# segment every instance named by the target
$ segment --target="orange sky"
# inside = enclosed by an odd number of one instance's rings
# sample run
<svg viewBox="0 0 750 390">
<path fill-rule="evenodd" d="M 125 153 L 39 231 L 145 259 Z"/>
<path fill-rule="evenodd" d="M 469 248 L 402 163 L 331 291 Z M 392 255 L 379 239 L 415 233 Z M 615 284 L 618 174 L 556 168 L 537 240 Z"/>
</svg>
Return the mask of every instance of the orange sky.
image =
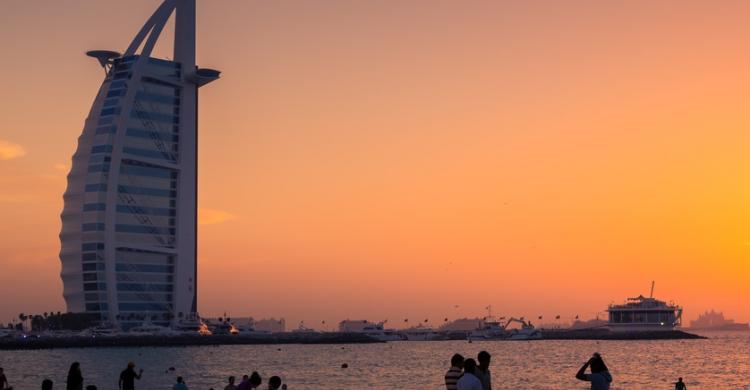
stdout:
<svg viewBox="0 0 750 390">
<path fill-rule="evenodd" d="M 488 303 L 501 315 L 593 316 L 611 302 L 647 292 L 652 279 L 657 281 L 657 296 L 684 305 L 688 319 L 709 308 L 721 309 L 738 320 L 750 321 L 750 260 L 750 31 L 748 2 L 571 2 L 337 1 L 315 2 L 198 0 L 198 63 L 223 70 L 222 79 L 201 90 L 200 131 L 200 309 L 202 313 L 286 317 L 289 325 L 331 323 L 347 317 L 395 321 L 481 315 Z M 45 1 L 5 0 L 0 18 L 0 250 L 0 322 L 19 314 L 63 310 L 58 237 L 65 178 L 86 115 L 103 76 L 98 63 L 82 54 L 89 49 L 123 49 L 160 1 Z M 157 50 L 168 56 L 170 44 Z"/>
</svg>

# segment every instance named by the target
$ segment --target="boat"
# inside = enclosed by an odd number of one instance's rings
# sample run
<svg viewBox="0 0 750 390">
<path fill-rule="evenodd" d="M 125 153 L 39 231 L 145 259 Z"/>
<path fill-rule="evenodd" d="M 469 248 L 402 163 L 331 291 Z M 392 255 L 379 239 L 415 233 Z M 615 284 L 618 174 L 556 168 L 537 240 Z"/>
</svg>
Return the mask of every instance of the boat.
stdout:
<svg viewBox="0 0 750 390">
<path fill-rule="evenodd" d="M 217 324 L 208 324 L 212 334 L 215 335 L 238 335 L 240 332 L 238 328 L 232 323 L 228 321 L 223 321 Z"/>
<path fill-rule="evenodd" d="M 400 341 L 404 340 L 404 337 L 396 331 L 391 329 L 384 329 L 384 321 L 376 324 L 365 326 L 361 332 L 366 335 L 379 341 Z"/>
<path fill-rule="evenodd" d="M 522 327 L 518 329 L 511 329 L 508 336 L 508 340 L 537 340 L 542 339 L 542 334 L 541 330 L 535 328 L 530 321 L 525 323 Z"/>
<path fill-rule="evenodd" d="M 542 334 L 541 330 L 535 328 L 531 321 L 525 321 L 523 317 L 519 318 L 512 317 L 503 324 L 498 321 L 493 319 L 485 321 L 483 328 L 471 332 L 468 336 L 469 340 L 535 340 L 542 339 Z M 516 323 L 520 324 L 520 328 L 510 328 L 510 325 Z"/>
<path fill-rule="evenodd" d="M 150 318 L 148 318 L 140 325 L 136 326 L 129 329 L 127 334 L 131 336 L 171 336 L 179 334 L 169 327 L 157 325 L 152 322 Z"/>
<path fill-rule="evenodd" d="M 302 320 L 299 324 L 297 329 L 294 329 L 290 332 L 299 334 L 301 333 L 305 333 L 312 334 L 321 333 L 316 330 L 305 326 L 303 321 Z"/>
<path fill-rule="evenodd" d="M 118 328 L 113 325 L 109 323 L 103 323 L 103 324 L 85 329 L 78 333 L 79 336 L 88 337 L 114 337 L 119 336 L 123 334 Z"/>
<path fill-rule="evenodd" d="M 339 331 L 343 333 L 360 333 L 379 341 L 399 341 L 404 340 L 404 337 L 396 331 L 391 329 L 385 329 L 384 327 L 385 321 L 374 323 L 364 320 L 344 320 L 339 323 Z"/>
<path fill-rule="evenodd" d="M 680 326 L 683 309 L 679 306 L 673 303 L 669 303 L 654 298 L 653 295 L 655 283 L 652 282 L 651 293 L 649 297 L 644 297 L 642 294 L 634 298 L 628 298 L 624 304 L 611 304 L 608 308 L 609 318 L 607 326 L 611 331 L 671 331 Z"/>
<path fill-rule="evenodd" d="M 176 332 L 185 335 L 197 335 L 201 327 L 202 321 L 197 314 L 192 314 L 184 318 L 181 318 L 173 323 L 171 328 Z"/>
<path fill-rule="evenodd" d="M 421 324 L 417 325 L 417 326 L 401 330 L 400 332 L 404 339 L 408 341 L 429 341 L 437 339 L 439 335 L 437 331 L 431 327 L 424 326 Z"/>
</svg>

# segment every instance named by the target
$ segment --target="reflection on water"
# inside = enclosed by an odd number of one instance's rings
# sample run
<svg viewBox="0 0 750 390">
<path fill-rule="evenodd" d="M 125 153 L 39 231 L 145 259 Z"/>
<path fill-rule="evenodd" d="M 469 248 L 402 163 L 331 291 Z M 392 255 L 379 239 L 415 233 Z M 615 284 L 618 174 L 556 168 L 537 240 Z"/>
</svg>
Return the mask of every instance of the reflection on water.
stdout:
<svg viewBox="0 0 750 390">
<path fill-rule="evenodd" d="M 420 389 L 445 389 L 442 380 L 450 358 L 455 351 L 474 358 L 482 348 L 492 353 L 493 389 L 519 389 L 552 390 L 585 389 L 587 384 L 574 380 L 575 371 L 595 351 L 602 353 L 615 379 L 612 389 L 672 389 L 677 377 L 683 376 L 691 389 L 750 389 L 750 333 L 708 333 L 710 340 L 658 341 L 603 341 L 463 342 L 400 342 L 372 345 L 327 345 L 317 346 L 295 345 L 191 347 L 165 348 L 79 349 L 32 351 L 2 351 L 0 363 L 15 389 L 37 389 L 45 376 L 53 379 L 57 388 L 62 388 L 70 362 L 80 361 L 86 384 L 96 384 L 101 389 L 116 389 L 119 373 L 131 359 L 144 371 L 143 379 L 137 384 L 137 389 L 169 389 L 177 375 L 184 376 L 191 390 L 222 389 L 227 376 L 259 371 L 264 380 L 273 375 L 280 375 L 291 389 L 353 389 L 362 388 L 385 389 L 401 388 Z M 165 373 L 170 366 L 177 368 L 174 373 Z M 341 363 L 348 363 L 348 368 L 342 370 Z"/>
</svg>

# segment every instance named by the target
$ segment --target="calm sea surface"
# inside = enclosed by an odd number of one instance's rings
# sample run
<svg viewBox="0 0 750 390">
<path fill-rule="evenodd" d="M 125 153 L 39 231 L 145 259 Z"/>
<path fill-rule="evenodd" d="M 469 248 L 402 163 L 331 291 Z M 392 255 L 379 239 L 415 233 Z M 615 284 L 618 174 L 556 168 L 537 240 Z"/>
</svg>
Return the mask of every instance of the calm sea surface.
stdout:
<svg viewBox="0 0 750 390">
<path fill-rule="evenodd" d="M 268 377 L 279 374 L 291 389 L 444 389 L 443 376 L 454 351 L 473 358 L 483 348 L 492 354 L 493 389 L 587 389 L 586 384 L 573 379 L 577 369 L 595 351 L 602 353 L 615 379 L 612 389 L 674 389 L 672 383 L 680 376 L 684 377 L 690 389 L 750 389 L 750 333 L 730 332 L 726 333 L 708 333 L 709 340 L 649 341 L 566 341 L 468 342 L 462 341 L 436 342 L 399 342 L 370 345 L 292 345 L 144 348 L 75 349 L 30 351 L 0 351 L 0 363 L 15 389 L 38 389 L 43 378 L 52 378 L 56 389 L 64 388 L 65 377 L 71 361 L 80 361 L 86 384 L 95 384 L 101 389 L 116 389 L 119 373 L 131 359 L 144 370 L 143 379 L 137 383 L 137 389 L 170 389 L 176 375 L 184 376 L 191 390 L 222 389 L 228 376 L 237 376 L 257 370 L 264 379 L 263 390 Z M 166 373 L 168 367 L 175 367 L 175 373 Z M 346 362 L 350 368 L 340 368 Z"/>
</svg>

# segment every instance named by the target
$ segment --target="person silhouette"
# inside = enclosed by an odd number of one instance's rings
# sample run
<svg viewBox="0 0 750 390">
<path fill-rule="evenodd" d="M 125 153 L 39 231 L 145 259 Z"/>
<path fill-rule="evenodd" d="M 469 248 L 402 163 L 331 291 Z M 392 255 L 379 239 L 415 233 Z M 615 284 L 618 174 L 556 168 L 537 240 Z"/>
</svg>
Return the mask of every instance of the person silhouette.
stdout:
<svg viewBox="0 0 750 390">
<path fill-rule="evenodd" d="M 259 388 L 262 383 L 262 379 L 258 372 L 254 371 L 255 372 L 252 372 L 249 378 L 250 389 L 254 389 Z"/>
<path fill-rule="evenodd" d="M 235 385 L 235 378 L 234 376 L 230 376 L 228 379 L 228 385 L 224 387 L 224 390 L 236 390 L 237 388 Z"/>
<path fill-rule="evenodd" d="M 176 379 L 176 383 L 173 385 L 172 390 L 188 390 L 188 388 L 183 379 L 183 377 L 179 376 Z"/>
<path fill-rule="evenodd" d="M 483 390 L 491 390 L 491 374 L 489 368 L 491 359 L 491 355 L 486 351 L 482 350 L 484 351 L 479 352 L 477 358 L 478 362 L 478 366 L 476 371 L 476 375 L 480 380 L 482 384 Z"/>
<path fill-rule="evenodd" d="M 6 377 L 4 373 L 4 371 L 2 367 L 0 367 L 0 389 L 4 390 L 7 389 L 12 389 L 12 387 L 10 387 Z"/>
<path fill-rule="evenodd" d="M 139 370 L 139 373 L 136 374 L 135 369 L 135 365 L 133 362 L 129 362 L 126 369 L 121 372 L 118 385 L 121 390 L 135 390 L 135 381 L 136 379 L 140 380 L 144 369 Z"/>
<path fill-rule="evenodd" d="M 49 379 L 45 379 L 42 381 L 41 388 L 43 390 L 52 390 L 53 388 L 53 381 Z"/>
<path fill-rule="evenodd" d="M 75 362 L 71 364 L 68 374 L 66 384 L 66 390 L 83 390 L 83 384 L 84 380 L 82 376 L 79 362 Z"/>
<path fill-rule="evenodd" d="M 599 353 L 595 353 L 580 369 L 576 374 L 576 378 L 583 381 L 591 382 L 591 390 L 610 390 L 610 385 L 613 379 L 607 367 Z M 591 369 L 591 374 L 584 373 L 589 366 Z"/>
<path fill-rule="evenodd" d="M 475 359 L 466 359 L 464 362 L 464 373 L 462 377 L 458 380 L 457 385 L 457 390 L 483 390 L 482 385 L 480 379 L 476 375 L 477 365 Z"/>
<path fill-rule="evenodd" d="M 678 380 L 679 381 L 675 383 L 675 390 L 687 390 L 687 387 L 685 383 L 683 382 L 683 378 L 679 376 Z"/>
<path fill-rule="evenodd" d="M 244 374 L 240 383 L 236 388 L 238 390 L 250 390 L 250 383 L 249 376 L 245 374 L 245 376 Z"/>
<path fill-rule="evenodd" d="M 457 382 L 462 375 L 462 372 L 464 364 L 464 357 L 457 353 L 452 356 L 451 361 L 451 365 L 450 369 L 446 372 L 445 376 L 445 380 L 446 390 L 457 390 Z"/>
<path fill-rule="evenodd" d="M 282 381 L 280 377 L 278 376 L 273 376 L 269 378 L 268 383 L 268 389 L 271 390 L 277 390 L 281 389 L 282 385 Z"/>
</svg>

